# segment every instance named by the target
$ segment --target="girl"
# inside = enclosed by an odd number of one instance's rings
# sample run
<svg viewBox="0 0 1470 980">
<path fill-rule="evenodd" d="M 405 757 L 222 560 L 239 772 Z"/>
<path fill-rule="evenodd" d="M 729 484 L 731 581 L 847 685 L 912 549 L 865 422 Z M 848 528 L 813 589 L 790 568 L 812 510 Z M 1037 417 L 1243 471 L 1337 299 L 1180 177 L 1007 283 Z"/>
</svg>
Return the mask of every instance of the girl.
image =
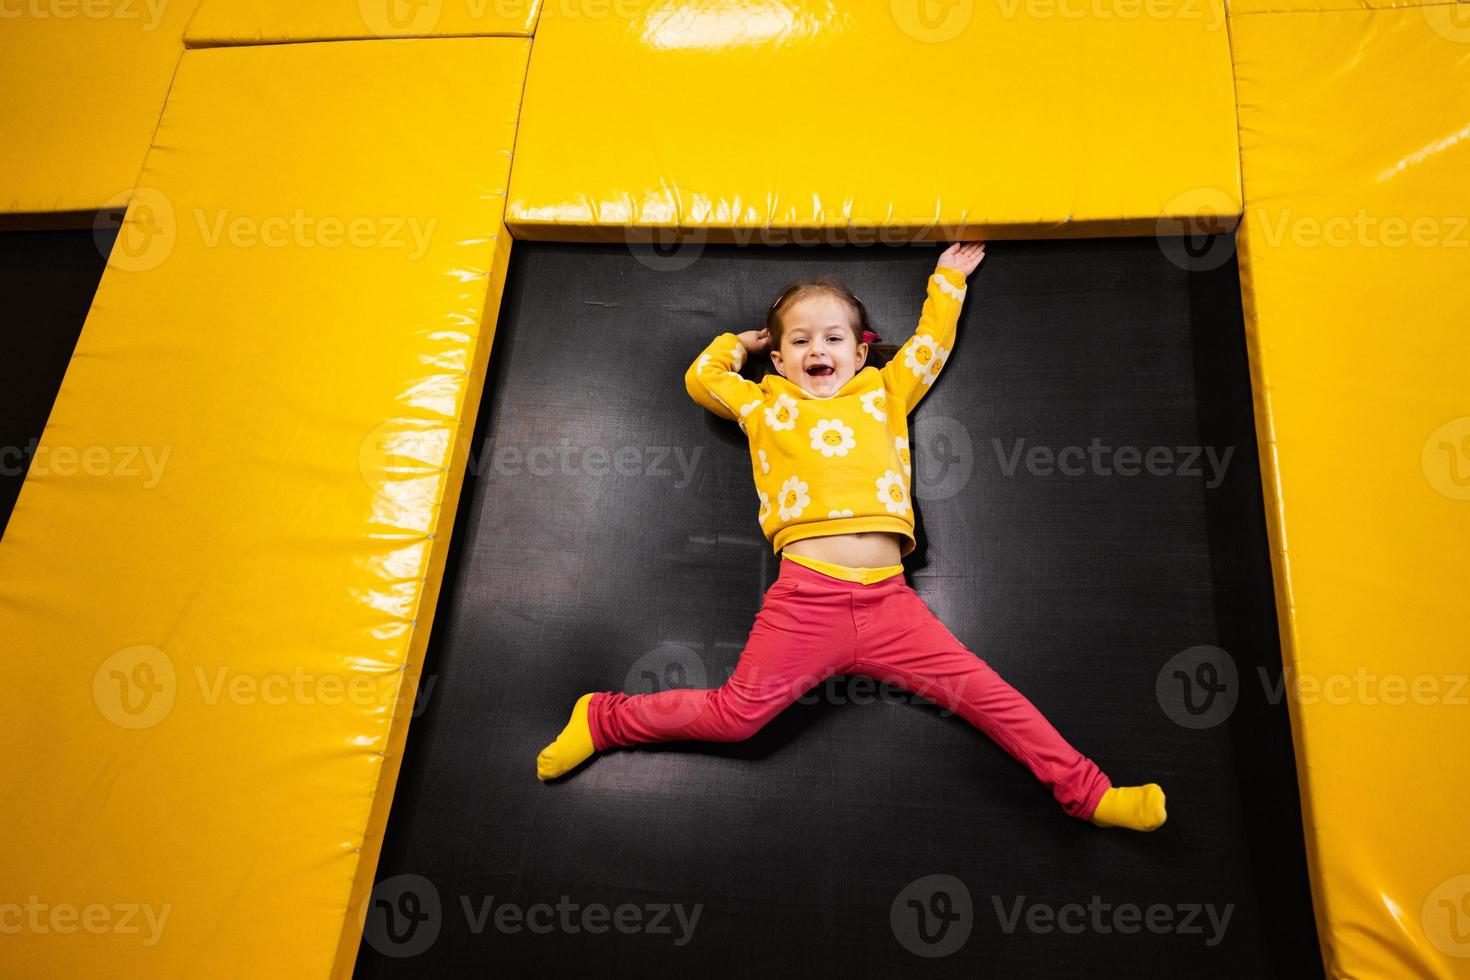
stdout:
<svg viewBox="0 0 1470 980">
<path fill-rule="evenodd" d="M 708 690 L 678 689 L 643 695 L 596 691 L 580 696 L 562 733 L 537 756 L 538 779 L 553 779 L 609 747 L 678 739 L 744 740 L 816 684 L 835 673 L 857 673 L 892 682 L 956 712 L 996 741 L 1050 789 L 1067 814 L 1101 825 L 1151 831 L 1166 821 L 1165 796 L 1157 783 L 1117 788 L 1095 764 L 1067 743 L 1037 709 L 951 634 L 904 579 L 901 559 L 915 549 L 907 418 L 943 368 L 955 336 L 967 278 L 984 258 L 984 243 L 956 244 L 939 256 L 916 332 L 882 368 L 865 364 L 873 334 L 863 304 L 833 277 L 792 283 L 772 305 L 764 329 L 718 335 L 686 373 L 686 388 L 697 403 L 738 424 L 749 440 L 762 531 L 782 558 L 778 578 L 766 594 L 734 673 L 722 687 Z M 767 352 L 775 370 L 758 384 L 738 374 L 748 354 Z"/>
</svg>

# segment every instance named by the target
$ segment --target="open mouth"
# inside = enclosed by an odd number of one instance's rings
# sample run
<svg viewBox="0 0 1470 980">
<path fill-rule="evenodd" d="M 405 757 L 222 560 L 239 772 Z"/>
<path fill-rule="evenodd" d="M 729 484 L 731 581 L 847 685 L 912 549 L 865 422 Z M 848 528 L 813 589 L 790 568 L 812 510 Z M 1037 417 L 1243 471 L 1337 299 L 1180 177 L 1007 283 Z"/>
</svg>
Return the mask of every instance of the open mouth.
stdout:
<svg viewBox="0 0 1470 980">
<path fill-rule="evenodd" d="M 821 377 L 828 376 L 834 373 L 834 369 L 830 366 L 826 365 L 820 365 L 808 369 L 807 373 L 811 376 L 816 377 Z"/>
</svg>

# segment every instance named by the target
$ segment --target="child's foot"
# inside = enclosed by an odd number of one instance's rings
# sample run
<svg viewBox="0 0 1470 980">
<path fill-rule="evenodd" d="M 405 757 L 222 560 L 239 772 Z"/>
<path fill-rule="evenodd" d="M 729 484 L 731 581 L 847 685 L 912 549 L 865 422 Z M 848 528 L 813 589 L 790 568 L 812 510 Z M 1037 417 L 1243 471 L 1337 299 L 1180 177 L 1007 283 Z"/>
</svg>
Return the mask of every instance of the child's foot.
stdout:
<svg viewBox="0 0 1470 980">
<path fill-rule="evenodd" d="M 1091 819 L 1096 825 L 1107 827 L 1122 827 L 1143 831 L 1152 831 L 1166 821 L 1165 795 L 1158 783 L 1151 783 L 1140 786 L 1110 787 L 1099 802 Z"/>
<path fill-rule="evenodd" d="M 557 777 L 571 770 L 591 756 L 595 751 L 587 718 L 587 706 L 594 694 L 589 693 L 581 696 L 574 705 L 571 718 L 556 740 L 544 748 L 537 757 L 537 776 L 543 781 Z"/>
</svg>

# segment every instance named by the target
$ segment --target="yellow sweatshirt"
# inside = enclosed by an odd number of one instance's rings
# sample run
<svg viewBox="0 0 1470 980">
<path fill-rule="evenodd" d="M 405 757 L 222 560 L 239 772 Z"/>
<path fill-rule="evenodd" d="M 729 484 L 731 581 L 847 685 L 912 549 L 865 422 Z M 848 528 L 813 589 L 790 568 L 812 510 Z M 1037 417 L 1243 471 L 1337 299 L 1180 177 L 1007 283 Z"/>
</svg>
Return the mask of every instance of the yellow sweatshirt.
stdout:
<svg viewBox="0 0 1470 980">
<path fill-rule="evenodd" d="M 833 395 L 819 398 L 775 373 L 754 384 L 737 373 L 749 353 L 733 331 L 718 335 L 685 373 L 686 389 L 695 401 L 721 417 L 736 421 L 748 437 L 762 530 L 778 554 L 789 543 L 810 537 L 871 531 L 890 531 L 902 534 L 901 557 L 915 549 L 907 416 L 924 396 L 948 359 L 967 286 L 963 274 L 946 266 L 929 277 L 926 298 L 915 333 L 882 368 L 864 366 Z"/>
</svg>

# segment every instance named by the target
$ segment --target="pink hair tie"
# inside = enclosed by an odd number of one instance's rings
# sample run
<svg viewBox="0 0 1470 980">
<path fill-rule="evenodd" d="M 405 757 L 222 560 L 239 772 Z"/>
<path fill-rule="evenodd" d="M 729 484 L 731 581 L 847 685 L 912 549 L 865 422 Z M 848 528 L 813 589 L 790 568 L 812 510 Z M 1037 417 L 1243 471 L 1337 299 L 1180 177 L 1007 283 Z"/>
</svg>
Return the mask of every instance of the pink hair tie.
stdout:
<svg viewBox="0 0 1470 980">
<path fill-rule="evenodd" d="M 878 333 L 871 330 L 864 330 L 862 336 L 862 343 L 871 343 L 881 339 Z"/>
</svg>

